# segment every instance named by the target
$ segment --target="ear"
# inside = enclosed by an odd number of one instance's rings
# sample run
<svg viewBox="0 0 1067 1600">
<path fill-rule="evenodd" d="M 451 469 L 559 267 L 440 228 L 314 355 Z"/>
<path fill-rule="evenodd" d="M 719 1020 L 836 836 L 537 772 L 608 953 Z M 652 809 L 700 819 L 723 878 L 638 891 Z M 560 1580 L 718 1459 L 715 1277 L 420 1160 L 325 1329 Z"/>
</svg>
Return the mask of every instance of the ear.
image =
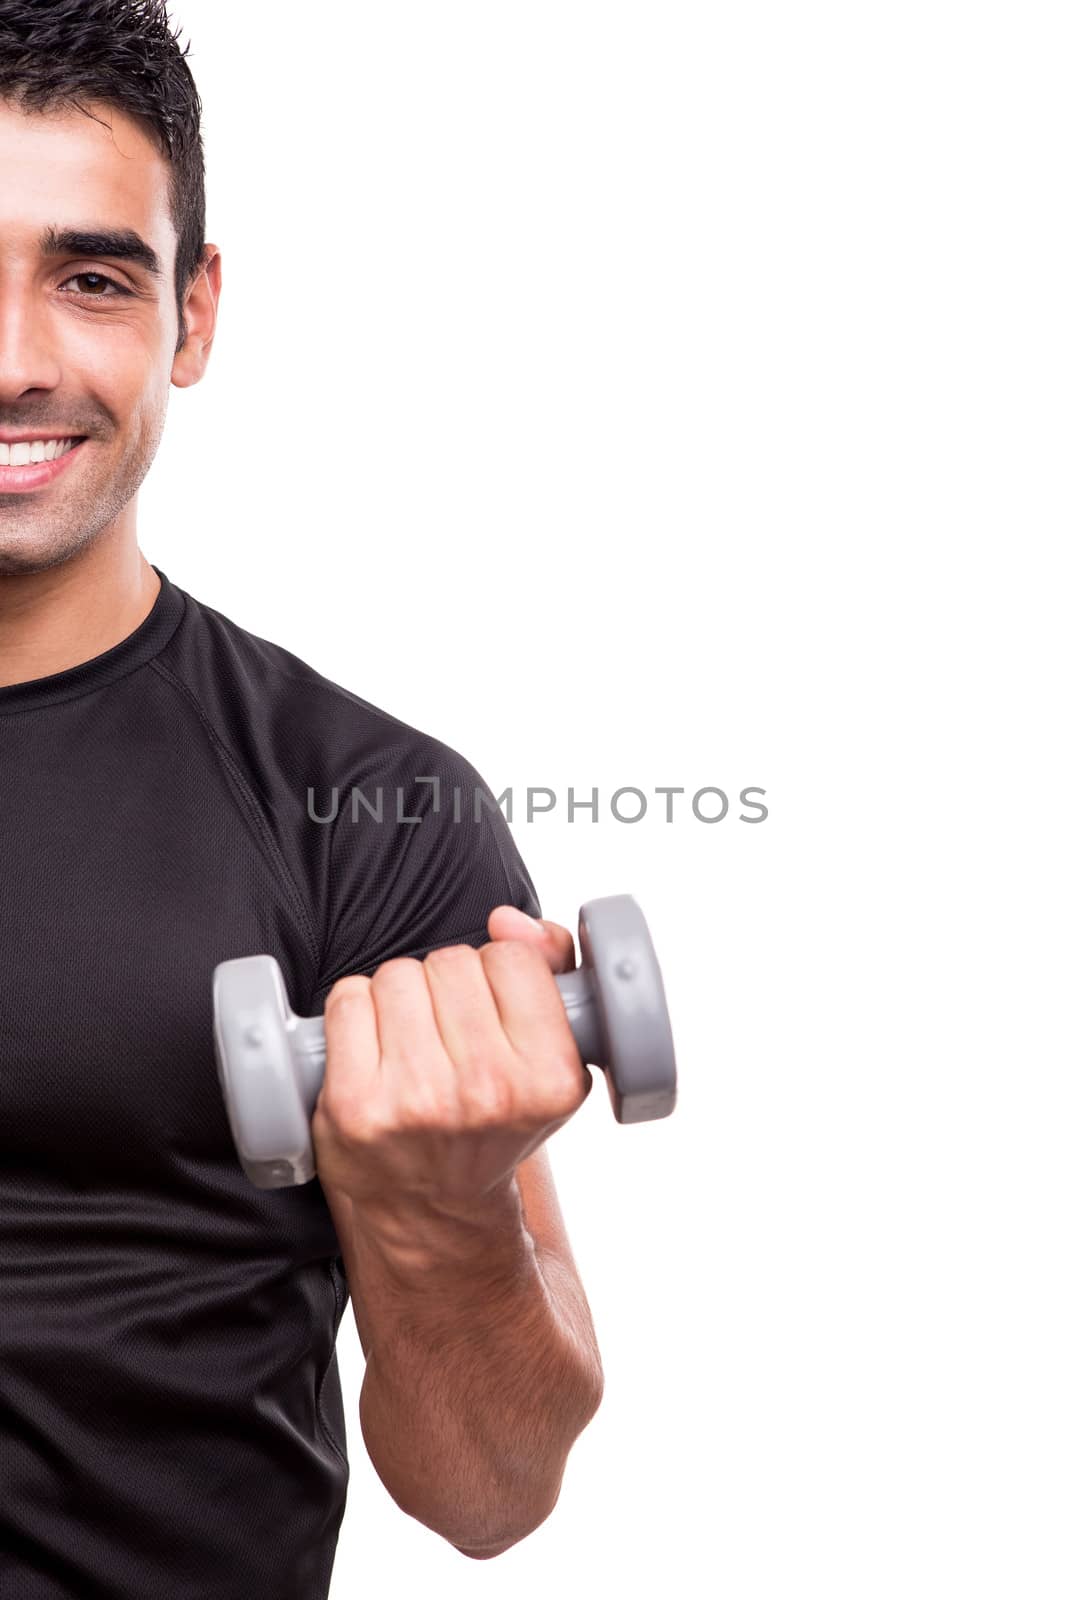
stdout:
<svg viewBox="0 0 1067 1600">
<path fill-rule="evenodd" d="M 171 380 L 176 387 L 183 388 L 193 385 L 201 379 L 206 369 L 215 332 L 218 301 L 222 287 L 221 252 L 217 246 L 208 242 L 200 268 L 187 290 L 184 301 L 186 336 L 184 344 L 173 360 Z"/>
</svg>

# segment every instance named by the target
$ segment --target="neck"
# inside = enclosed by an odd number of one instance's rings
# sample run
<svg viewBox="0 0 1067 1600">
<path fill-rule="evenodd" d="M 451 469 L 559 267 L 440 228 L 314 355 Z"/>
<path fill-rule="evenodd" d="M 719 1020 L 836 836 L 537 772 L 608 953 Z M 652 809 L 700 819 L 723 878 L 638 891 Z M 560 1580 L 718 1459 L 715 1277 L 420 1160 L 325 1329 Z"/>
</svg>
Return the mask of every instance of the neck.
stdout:
<svg viewBox="0 0 1067 1600">
<path fill-rule="evenodd" d="M 129 636 L 146 618 L 160 590 L 160 580 L 135 543 L 104 540 L 45 571 L 15 576 L 0 576 L 0 687 L 31 681 L 70 669 L 109 650 Z"/>
</svg>

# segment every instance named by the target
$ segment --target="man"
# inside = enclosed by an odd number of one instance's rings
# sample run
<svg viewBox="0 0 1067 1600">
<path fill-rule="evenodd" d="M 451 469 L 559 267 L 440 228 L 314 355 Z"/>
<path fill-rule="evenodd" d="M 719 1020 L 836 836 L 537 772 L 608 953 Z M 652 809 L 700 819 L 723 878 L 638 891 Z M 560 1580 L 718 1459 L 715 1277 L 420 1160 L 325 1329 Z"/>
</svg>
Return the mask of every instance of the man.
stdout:
<svg viewBox="0 0 1067 1600">
<path fill-rule="evenodd" d="M 146 0 L 0 0 L 0 893 L 0 1593 L 14 1598 L 326 1600 L 349 1478 L 334 1338 L 349 1295 L 366 1359 L 359 1414 L 368 1454 L 397 1504 L 469 1556 L 490 1557 L 529 1534 L 554 1507 L 570 1447 L 598 1407 L 603 1380 L 594 1330 L 553 1188 L 543 1141 L 579 1107 L 589 1087 L 552 974 L 574 965 L 570 934 L 547 921 L 499 810 L 474 810 L 481 776 L 466 760 L 196 600 L 145 560 L 137 544 L 136 496 L 161 440 L 169 388 L 196 384 L 207 369 L 221 287 L 221 253 L 206 241 L 199 97 L 162 5 Z M 236 1160 L 213 1058 L 209 992 L 217 961 L 263 950 L 277 955 L 296 1011 L 326 1010 L 327 1068 L 313 1123 L 318 1179 L 295 1189 L 257 1190 Z"/>
</svg>

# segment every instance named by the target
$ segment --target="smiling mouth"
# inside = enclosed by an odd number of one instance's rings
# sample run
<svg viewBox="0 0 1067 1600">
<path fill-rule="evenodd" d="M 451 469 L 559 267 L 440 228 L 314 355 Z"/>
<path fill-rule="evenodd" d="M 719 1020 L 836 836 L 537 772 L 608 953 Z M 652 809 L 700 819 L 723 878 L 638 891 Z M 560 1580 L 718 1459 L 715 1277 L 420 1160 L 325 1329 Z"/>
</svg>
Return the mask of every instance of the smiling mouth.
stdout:
<svg viewBox="0 0 1067 1600">
<path fill-rule="evenodd" d="M 22 467 L 38 465 L 60 459 L 84 441 L 85 436 L 58 437 L 19 442 L 10 444 L 0 441 L 0 467 Z"/>
<path fill-rule="evenodd" d="M 48 487 L 68 470 L 87 437 L 72 437 L 63 439 L 24 441 L 14 444 L 0 444 L 0 495 L 7 504 L 20 497 Z"/>
</svg>

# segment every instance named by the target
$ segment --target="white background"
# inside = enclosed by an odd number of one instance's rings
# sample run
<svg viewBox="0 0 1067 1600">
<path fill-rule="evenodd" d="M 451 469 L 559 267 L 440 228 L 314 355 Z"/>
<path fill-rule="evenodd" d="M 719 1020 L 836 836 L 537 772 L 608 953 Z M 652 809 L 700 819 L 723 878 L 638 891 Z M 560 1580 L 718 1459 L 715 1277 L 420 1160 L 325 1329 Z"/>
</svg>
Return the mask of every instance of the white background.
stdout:
<svg viewBox="0 0 1067 1600">
<path fill-rule="evenodd" d="M 179 586 L 470 758 L 496 790 L 553 787 L 560 811 L 512 826 L 548 917 L 574 927 L 581 900 L 627 890 L 641 901 L 660 949 L 680 1064 L 679 1109 L 668 1122 L 617 1127 L 602 1082 L 549 1151 L 607 1370 L 605 1402 L 573 1450 L 558 1507 L 540 1529 L 496 1561 L 472 1563 L 395 1507 L 364 1454 L 357 1419 L 363 1360 L 349 1311 L 339 1339 L 353 1470 L 332 1595 L 702 1595 L 728 1600 L 1061 1599 L 1067 1590 L 1064 1244 L 1063 813 L 1064 41 L 1054 5 L 597 3 L 226 4 L 175 3 L 205 107 L 210 239 L 224 250 L 218 344 L 204 384 L 172 396 L 167 436 L 140 500 L 140 546 Z M 733 799 L 722 823 L 700 823 L 688 803 L 707 784 Z M 643 821 L 616 822 L 608 801 L 625 784 L 650 797 Z M 565 820 L 566 788 L 601 795 L 601 821 Z M 766 788 L 767 822 L 742 824 L 736 797 L 747 784 Z M 655 787 L 685 788 L 672 825 Z"/>
</svg>

